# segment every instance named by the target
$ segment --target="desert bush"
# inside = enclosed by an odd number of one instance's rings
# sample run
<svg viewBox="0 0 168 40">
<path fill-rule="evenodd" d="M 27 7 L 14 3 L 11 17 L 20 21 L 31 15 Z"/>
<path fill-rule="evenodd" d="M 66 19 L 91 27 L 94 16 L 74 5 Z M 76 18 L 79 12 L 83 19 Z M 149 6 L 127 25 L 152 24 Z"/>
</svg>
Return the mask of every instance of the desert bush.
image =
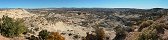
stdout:
<svg viewBox="0 0 168 40">
<path fill-rule="evenodd" d="M 158 33 L 156 29 L 154 28 L 148 28 L 148 29 L 141 31 L 143 32 L 139 35 L 138 40 L 158 40 L 158 37 L 160 36 L 157 35 Z"/>
<path fill-rule="evenodd" d="M 163 28 L 164 24 L 160 23 L 154 23 L 147 28 L 143 30 L 142 31 L 142 32 L 139 36 L 138 40 L 159 40 L 160 39 L 159 36 L 160 38 L 159 33 L 161 33 L 163 34 L 164 33 L 164 29 Z"/>
<path fill-rule="evenodd" d="M 104 28 L 95 28 L 95 31 L 96 35 L 91 34 L 87 33 L 87 35 L 84 40 L 104 40 L 105 38 L 105 33 L 103 29 Z"/>
<path fill-rule="evenodd" d="M 21 19 L 15 20 L 7 16 L 3 16 L 2 18 L 2 22 L 0 28 L 0 32 L 3 36 L 10 37 L 18 36 L 23 33 L 26 32 L 27 29 L 26 28 L 24 25 L 23 20 Z"/>
<path fill-rule="evenodd" d="M 103 28 L 98 28 L 100 29 L 96 29 L 96 32 L 95 30 L 98 40 L 104 40 L 105 36 L 105 32 L 104 32 Z"/>
<path fill-rule="evenodd" d="M 47 39 L 48 40 L 65 40 L 65 38 L 61 36 L 58 32 L 51 32 Z"/>
<path fill-rule="evenodd" d="M 39 38 L 42 38 L 44 40 L 65 40 L 65 38 L 61 36 L 58 32 L 49 32 L 46 30 L 41 30 L 43 31 L 39 32 L 39 36 L 38 34 Z"/>
<path fill-rule="evenodd" d="M 105 36 L 104 30 L 103 29 L 100 29 L 96 30 L 96 35 L 91 34 L 87 33 L 87 37 L 86 35 L 85 40 L 104 40 Z"/>
<path fill-rule="evenodd" d="M 86 34 L 88 35 L 84 38 L 82 39 L 85 40 L 97 40 L 96 35 L 90 34 L 87 32 Z"/>
<path fill-rule="evenodd" d="M 49 35 L 49 32 L 47 30 L 44 30 L 40 31 L 38 36 L 43 39 L 47 39 Z"/>
<path fill-rule="evenodd" d="M 116 37 L 112 40 L 121 40 L 125 39 L 126 35 L 126 31 L 123 27 L 119 26 L 116 26 L 114 29 L 115 33 L 116 31 Z"/>
<path fill-rule="evenodd" d="M 154 26 L 158 33 L 164 34 L 165 28 L 166 27 L 165 23 L 155 23 L 154 25 L 156 26 Z"/>
<path fill-rule="evenodd" d="M 145 21 L 140 24 L 140 28 L 137 30 L 140 31 L 144 28 L 150 26 L 152 24 L 153 24 L 154 21 L 150 20 L 146 20 L 148 21 Z"/>
<path fill-rule="evenodd" d="M 138 40 L 158 40 L 159 35 L 158 37 L 156 29 L 154 30 L 146 30 L 142 32 L 138 38 Z"/>
<path fill-rule="evenodd" d="M 95 33 L 95 35 L 87 33 L 86 32 L 87 36 L 82 40 L 104 40 L 105 38 L 105 33 L 103 28 L 99 28 L 101 27 L 100 23 L 102 22 L 100 21 L 95 22 L 95 25 L 93 27 L 95 30 L 96 35 Z"/>
</svg>

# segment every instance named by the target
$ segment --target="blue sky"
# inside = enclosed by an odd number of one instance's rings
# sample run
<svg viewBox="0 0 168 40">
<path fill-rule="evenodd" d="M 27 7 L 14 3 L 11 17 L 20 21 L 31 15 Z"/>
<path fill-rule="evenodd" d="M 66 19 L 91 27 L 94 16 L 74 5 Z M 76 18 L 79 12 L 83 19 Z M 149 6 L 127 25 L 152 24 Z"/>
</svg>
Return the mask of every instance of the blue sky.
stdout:
<svg viewBox="0 0 168 40">
<path fill-rule="evenodd" d="M 168 0 L 0 0 L 0 8 L 51 8 L 49 7 L 56 8 L 60 8 L 64 7 L 69 8 L 73 7 L 80 8 L 95 8 L 93 7 L 100 8 L 153 8 L 157 7 L 164 8 L 168 8 Z"/>
</svg>

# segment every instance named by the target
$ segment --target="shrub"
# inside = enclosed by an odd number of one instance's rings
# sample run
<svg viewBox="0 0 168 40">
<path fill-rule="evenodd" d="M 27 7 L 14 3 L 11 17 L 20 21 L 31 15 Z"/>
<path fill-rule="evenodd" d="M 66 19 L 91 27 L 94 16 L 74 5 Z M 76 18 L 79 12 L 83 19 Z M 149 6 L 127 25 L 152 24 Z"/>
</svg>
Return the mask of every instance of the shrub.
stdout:
<svg viewBox="0 0 168 40">
<path fill-rule="evenodd" d="M 138 38 L 138 40 L 158 40 L 159 35 L 158 37 L 157 32 L 156 30 L 144 30 L 146 31 L 142 32 Z"/>
<path fill-rule="evenodd" d="M 144 28 L 150 26 L 152 24 L 153 24 L 154 21 L 150 20 L 146 20 L 148 21 L 145 21 L 140 24 L 140 28 L 137 30 L 140 31 Z"/>
<path fill-rule="evenodd" d="M 86 34 L 88 35 L 84 38 L 82 39 L 85 40 L 97 40 L 96 35 L 90 34 L 87 32 Z"/>
<path fill-rule="evenodd" d="M 47 39 L 48 40 L 65 40 L 65 38 L 61 36 L 58 32 L 51 32 Z"/>
<path fill-rule="evenodd" d="M 84 40 L 104 40 L 105 38 L 105 34 L 103 28 L 97 28 L 99 27 L 95 28 L 96 30 L 95 31 L 96 35 L 91 34 L 87 33 L 87 35 Z"/>
<path fill-rule="evenodd" d="M 40 31 L 38 36 L 43 39 L 47 39 L 49 35 L 49 32 L 47 30 L 44 30 Z"/>
<path fill-rule="evenodd" d="M 0 27 L 0 31 L 3 36 L 10 37 L 18 36 L 23 33 L 26 32 L 27 29 L 26 28 L 23 23 L 23 20 L 21 19 L 15 20 L 7 16 L 3 16 L 2 18 L 2 22 Z"/>
<path fill-rule="evenodd" d="M 160 39 L 159 36 L 160 38 L 159 33 L 161 33 L 163 34 L 164 32 L 164 28 L 163 30 L 164 26 L 163 28 L 164 24 L 160 23 L 153 23 L 153 24 L 146 28 L 147 29 L 142 30 L 142 32 L 139 36 L 138 40 L 159 40 Z"/>
<path fill-rule="evenodd" d="M 112 40 L 124 40 L 126 36 L 126 31 L 123 27 L 119 26 L 116 26 L 114 29 L 115 33 L 116 31 L 116 37 Z"/>
<path fill-rule="evenodd" d="M 39 36 L 38 34 L 39 38 L 42 38 L 44 40 L 65 40 L 65 38 L 61 36 L 58 32 L 49 32 L 46 30 L 41 30 L 43 31 L 39 32 Z"/>
<path fill-rule="evenodd" d="M 96 29 L 96 35 L 98 40 L 104 40 L 105 36 L 105 32 L 104 32 L 103 28 L 98 28 L 100 29 Z"/>
<path fill-rule="evenodd" d="M 155 23 L 151 25 L 150 28 L 151 29 L 156 29 L 157 32 L 163 34 L 164 32 L 164 28 L 165 24 L 163 23 Z"/>
</svg>

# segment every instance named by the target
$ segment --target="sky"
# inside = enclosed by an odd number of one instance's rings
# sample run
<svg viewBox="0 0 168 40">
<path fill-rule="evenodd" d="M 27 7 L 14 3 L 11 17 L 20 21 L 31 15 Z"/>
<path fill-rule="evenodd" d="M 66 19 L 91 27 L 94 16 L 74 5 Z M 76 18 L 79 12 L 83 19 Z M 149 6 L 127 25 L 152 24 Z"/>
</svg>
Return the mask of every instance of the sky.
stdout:
<svg viewBox="0 0 168 40">
<path fill-rule="evenodd" d="M 157 7 L 162 8 L 168 8 L 168 0 L 0 0 L 0 8 L 159 8 Z"/>
</svg>

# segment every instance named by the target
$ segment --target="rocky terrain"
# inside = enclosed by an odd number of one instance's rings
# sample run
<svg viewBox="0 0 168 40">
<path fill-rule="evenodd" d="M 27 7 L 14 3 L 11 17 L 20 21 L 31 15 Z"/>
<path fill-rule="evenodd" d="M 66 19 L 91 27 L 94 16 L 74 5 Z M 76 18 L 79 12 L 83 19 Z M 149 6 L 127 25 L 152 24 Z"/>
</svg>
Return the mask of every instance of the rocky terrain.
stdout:
<svg viewBox="0 0 168 40">
<path fill-rule="evenodd" d="M 59 37 L 56 36 L 56 39 L 53 39 L 50 40 L 54 40 L 58 39 L 59 40 L 154 40 L 153 38 L 159 38 L 155 40 L 167 40 L 168 40 L 168 35 L 167 31 L 168 27 L 168 9 L 159 8 L 147 9 L 140 9 L 122 8 L 50 8 L 32 9 L 23 9 L 17 8 L 19 9 L 13 8 L 15 9 L 1 9 L 0 12 L 0 17 L 2 20 L 4 15 L 14 19 L 23 19 L 24 21 L 24 25 L 27 29 L 27 30 L 23 35 L 15 37 L 8 37 L 0 35 L 0 40 L 46 40 L 46 39 L 41 39 L 41 36 L 39 36 L 41 32 L 41 31 L 46 30 L 54 34 L 55 33 L 56 35 L 59 34 L 58 36 L 62 36 L 60 37 Z M 148 38 L 143 38 L 143 37 L 147 37 Z M 151 35 L 153 36 L 155 37 L 151 37 Z M 51 38 L 48 38 L 47 40 L 49 39 Z M 49 37 L 51 36 L 47 36 Z M 156 35 L 153 35 L 154 34 Z M 33 38 L 34 37 L 36 38 Z"/>
</svg>

